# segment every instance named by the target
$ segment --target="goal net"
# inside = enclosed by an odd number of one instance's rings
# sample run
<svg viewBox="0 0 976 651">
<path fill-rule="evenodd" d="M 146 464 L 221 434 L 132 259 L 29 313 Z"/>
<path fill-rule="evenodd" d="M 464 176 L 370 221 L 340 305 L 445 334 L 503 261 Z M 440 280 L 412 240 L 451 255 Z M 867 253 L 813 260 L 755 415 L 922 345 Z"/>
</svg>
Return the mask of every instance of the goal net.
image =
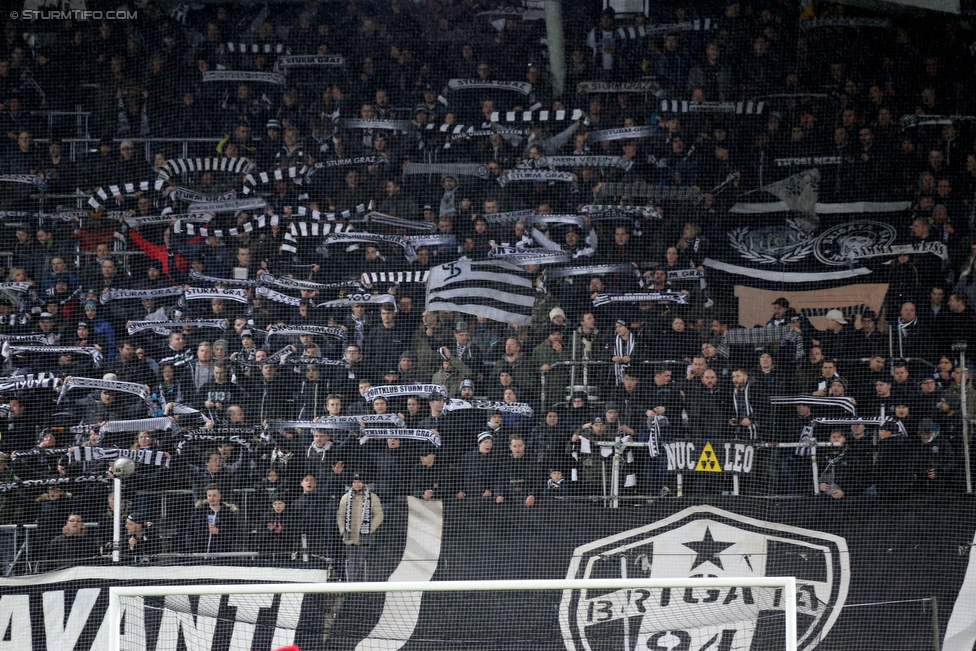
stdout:
<svg viewBox="0 0 976 651">
<path fill-rule="evenodd" d="M 164 586 L 112 587 L 109 608 L 110 651 L 142 651 L 146 649 L 181 651 L 220 649 L 247 651 L 272 649 L 294 643 L 304 651 L 323 649 L 366 651 L 390 651 L 400 649 L 540 649 L 550 651 L 621 651 L 667 649 L 723 651 L 796 651 L 798 642 L 797 623 L 798 604 L 802 602 L 793 577 L 727 578 L 479 581 Z"/>
</svg>

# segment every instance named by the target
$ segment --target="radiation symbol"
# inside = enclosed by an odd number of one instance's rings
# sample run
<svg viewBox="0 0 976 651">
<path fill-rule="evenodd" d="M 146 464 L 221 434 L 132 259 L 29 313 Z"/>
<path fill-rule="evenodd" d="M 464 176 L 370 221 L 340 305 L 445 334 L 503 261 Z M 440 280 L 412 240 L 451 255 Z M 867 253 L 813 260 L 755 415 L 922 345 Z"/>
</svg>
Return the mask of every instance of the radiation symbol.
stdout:
<svg viewBox="0 0 976 651">
<path fill-rule="evenodd" d="M 694 471 L 715 472 L 722 472 L 722 469 L 712 446 L 710 442 L 705 444 Z"/>
</svg>

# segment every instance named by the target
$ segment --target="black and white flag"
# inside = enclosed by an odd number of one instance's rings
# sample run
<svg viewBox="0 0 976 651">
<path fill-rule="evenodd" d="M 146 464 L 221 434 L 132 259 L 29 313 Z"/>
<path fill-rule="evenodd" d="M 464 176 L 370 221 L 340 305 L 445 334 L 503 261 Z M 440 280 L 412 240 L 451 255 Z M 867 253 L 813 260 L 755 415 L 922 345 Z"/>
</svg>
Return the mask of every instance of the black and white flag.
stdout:
<svg viewBox="0 0 976 651">
<path fill-rule="evenodd" d="M 781 199 L 790 211 L 798 212 L 815 217 L 819 192 L 820 172 L 818 168 L 812 168 L 761 188 L 765 191 Z M 818 219 L 808 231 L 814 230 L 819 223 Z"/>
<path fill-rule="evenodd" d="M 515 265 L 499 261 L 477 262 L 465 259 L 432 268 L 428 286 L 426 309 L 436 311 L 452 311 L 484 317 L 501 322 L 524 326 L 531 325 L 533 307 L 537 293 L 532 281 Z"/>
</svg>

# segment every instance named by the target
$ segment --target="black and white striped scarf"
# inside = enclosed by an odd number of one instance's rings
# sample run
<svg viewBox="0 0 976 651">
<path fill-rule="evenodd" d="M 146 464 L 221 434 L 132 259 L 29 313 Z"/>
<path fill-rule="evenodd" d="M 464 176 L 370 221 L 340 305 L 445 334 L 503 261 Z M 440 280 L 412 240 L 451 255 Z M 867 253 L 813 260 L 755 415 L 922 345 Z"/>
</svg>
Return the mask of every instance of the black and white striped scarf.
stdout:
<svg viewBox="0 0 976 651">
<path fill-rule="evenodd" d="M 72 389 L 77 388 L 87 388 L 100 390 L 133 394 L 146 401 L 150 398 L 150 394 L 144 385 L 130 382 L 106 380 L 75 376 L 67 380 L 62 384 L 58 401 L 59 403 L 66 393 Z"/>
<path fill-rule="evenodd" d="M 346 336 L 346 331 L 340 327 L 334 326 L 302 325 L 273 325 L 270 329 L 266 331 L 266 337 L 277 335 L 291 335 L 310 334 L 327 336 L 343 340 Z"/>
<path fill-rule="evenodd" d="M 180 304 L 185 306 L 185 301 L 205 299 L 208 300 L 214 299 L 231 300 L 236 302 L 247 303 L 248 298 L 243 290 L 239 289 L 194 288 L 191 288 L 184 291 L 183 295 L 180 299 Z"/>
<path fill-rule="evenodd" d="M 287 289 L 308 290 L 323 290 L 327 288 L 324 284 L 306 280 L 297 279 L 285 276 L 273 276 L 269 274 L 262 274 L 259 278 L 259 283 L 267 285 L 271 285 Z"/>
<path fill-rule="evenodd" d="M 191 269 L 189 275 L 191 280 L 207 282 L 224 285 L 232 285 L 248 287 L 254 287 L 259 284 L 259 280 L 249 279 L 243 279 L 223 278 L 206 275 L 201 273 L 194 269 Z"/>
<path fill-rule="evenodd" d="M 228 325 L 224 319 L 203 319 L 201 320 L 169 321 L 137 320 L 130 321 L 126 331 L 131 335 L 146 330 L 151 329 L 156 330 L 160 329 L 171 330 L 181 330 L 185 326 L 190 326 L 206 328 L 214 328 L 226 330 Z"/>
<path fill-rule="evenodd" d="M 244 361 L 240 359 L 236 360 L 238 364 L 245 367 L 253 367 L 258 368 L 267 364 L 278 364 L 282 363 L 284 359 L 293 354 L 294 352 L 290 346 L 285 346 L 274 354 L 258 362 Z"/>
<path fill-rule="evenodd" d="M 166 430 L 176 428 L 176 423 L 167 417 L 157 417 L 153 418 L 113 421 L 106 422 L 99 430 L 100 434 L 117 432 L 152 431 Z"/>
<path fill-rule="evenodd" d="M 667 291 L 665 292 L 652 292 L 620 294 L 599 294 L 591 300 L 594 307 L 598 307 L 614 303 L 627 302 L 625 303 L 644 302 L 660 302 L 664 301 L 677 304 L 687 304 L 690 297 L 686 294 L 678 292 Z"/>
<path fill-rule="evenodd" d="M 648 448 L 649 454 L 652 458 L 660 456 L 660 449 L 662 434 L 662 427 L 669 426 L 669 421 L 667 417 L 655 413 L 655 415 L 647 419 L 648 431 Z"/>
<path fill-rule="evenodd" d="M 432 232 L 435 227 L 434 223 L 430 222 L 402 218 L 379 212 L 371 212 L 366 219 L 366 222 L 382 224 L 399 228 Z"/>
<path fill-rule="evenodd" d="M 102 357 L 101 351 L 93 347 L 73 346 L 39 345 L 35 346 L 29 345 L 10 345 L 5 340 L 2 347 L 2 353 L 5 358 L 22 353 L 52 353 L 62 354 L 79 353 L 89 355 L 96 367 L 101 367 Z"/>
<path fill-rule="evenodd" d="M 614 347 L 614 356 L 619 357 L 630 357 L 634 349 L 636 343 L 636 339 L 631 333 L 625 342 L 620 335 L 616 335 Z M 628 363 L 614 363 L 614 373 L 617 387 L 623 383 L 624 372 L 631 365 Z"/>
<path fill-rule="evenodd" d="M 804 404 L 812 406 L 814 405 L 841 408 L 853 415 L 857 413 L 853 401 L 850 397 L 838 396 L 817 396 L 802 394 L 801 395 L 779 396 L 770 396 L 770 405 L 793 405 Z"/>
<path fill-rule="evenodd" d="M 76 462 L 87 462 L 101 460 L 112 460 L 120 458 L 127 458 L 139 464 L 169 467 L 171 459 L 165 456 L 164 452 L 160 450 L 142 449 L 134 450 L 126 448 L 108 447 L 75 446 L 69 449 L 67 456 L 69 460 Z"/>
<path fill-rule="evenodd" d="M 419 395 L 440 394 L 446 395 L 445 388 L 437 384 L 412 384 L 408 385 L 400 384 L 373 386 L 364 393 L 364 400 L 371 401 L 378 397 L 382 397 Z"/>
<path fill-rule="evenodd" d="M 184 288 L 180 286 L 167 287 L 152 289 L 130 289 L 114 288 L 101 294 L 99 300 L 103 305 L 113 300 L 128 299 L 149 299 L 164 298 L 176 296 L 181 296 L 184 292 Z"/>
<path fill-rule="evenodd" d="M 211 445 L 222 443 L 232 443 L 250 451 L 251 445 L 249 438 L 258 432 L 252 428 L 236 428 L 202 429 L 185 430 L 181 433 L 182 439 L 176 446 L 176 454 L 183 454 L 188 443 L 201 442 Z M 268 435 L 261 433 L 261 439 L 270 440 Z"/>
<path fill-rule="evenodd" d="M 371 528 L 371 495 L 369 489 L 364 486 L 362 493 L 363 497 L 362 514 L 362 519 L 359 532 L 360 536 L 369 536 Z M 352 525 L 352 509 L 354 496 L 358 493 L 351 488 L 347 494 L 347 500 L 345 516 L 345 536 L 350 536 Z"/>
<path fill-rule="evenodd" d="M 492 411 L 499 411 L 509 413 L 515 413 L 530 416 L 533 414 L 532 406 L 527 403 L 479 400 L 467 401 L 459 399 L 453 399 L 444 406 L 444 412 L 449 412 L 461 409 L 476 409 Z"/>
<path fill-rule="evenodd" d="M 47 487 L 58 486 L 67 487 L 74 485 L 81 487 L 97 483 L 107 483 L 112 481 L 111 477 L 104 473 L 89 475 L 84 475 L 76 477 L 59 477 L 48 479 L 40 479 L 17 481 L 0 484 L 0 494 L 25 488 L 33 489 L 39 487 Z"/>
<path fill-rule="evenodd" d="M 753 409 L 749 399 L 749 389 L 750 385 L 748 382 L 744 389 L 735 388 L 732 393 L 733 407 L 736 418 L 740 420 L 739 413 L 739 398 L 741 394 L 743 404 L 744 414 L 743 418 L 750 418 L 752 421 Z M 757 435 L 757 430 L 755 422 L 751 422 L 748 428 L 750 439 L 755 439 Z"/>
<path fill-rule="evenodd" d="M 743 345 L 758 346 L 763 344 L 787 341 L 795 343 L 794 360 L 802 360 L 805 356 L 802 336 L 789 326 L 783 325 L 778 326 L 774 325 L 761 328 L 738 328 L 728 330 L 718 348 L 718 352 L 724 357 L 729 357 L 729 345 Z"/>
<path fill-rule="evenodd" d="M 438 434 L 432 430 L 426 429 L 394 428 L 367 428 L 362 430 L 362 434 L 359 439 L 360 445 L 364 444 L 371 439 L 391 439 L 391 438 L 416 440 L 428 442 L 438 447 L 441 445 L 441 440 Z"/>
<path fill-rule="evenodd" d="M 265 286 L 260 286 L 256 288 L 256 294 L 264 297 L 272 301 L 298 307 L 301 303 L 301 298 L 290 296 L 286 294 L 273 290 Z"/>
</svg>

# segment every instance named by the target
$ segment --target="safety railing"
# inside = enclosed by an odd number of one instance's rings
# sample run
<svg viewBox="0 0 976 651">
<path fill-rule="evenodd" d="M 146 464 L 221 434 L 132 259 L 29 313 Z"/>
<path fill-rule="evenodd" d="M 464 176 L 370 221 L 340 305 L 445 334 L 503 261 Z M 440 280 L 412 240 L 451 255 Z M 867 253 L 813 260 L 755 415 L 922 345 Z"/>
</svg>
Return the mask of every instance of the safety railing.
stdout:
<svg viewBox="0 0 976 651">
<path fill-rule="evenodd" d="M 810 463 L 812 490 L 808 494 L 819 494 L 820 473 L 817 450 L 821 448 L 840 447 L 842 443 L 823 442 L 799 443 L 771 443 L 748 439 L 716 439 L 714 444 L 703 441 L 678 440 L 659 444 L 658 455 L 648 457 L 652 464 L 658 464 L 659 477 L 673 476 L 676 489 L 672 495 L 679 498 L 685 495 L 685 474 L 699 472 L 715 477 L 715 472 L 728 479 L 727 486 L 720 491 L 721 495 L 738 496 L 742 494 L 741 477 L 767 471 L 772 464 L 759 464 L 756 455 L 765 450 L 808 448 L 810 453 L 806 458 Z M 629 440 L 625 437 L 616 436 L 613 440 L 589 441 L 591 461 L 593 457 L 592 446 L 598 448 L 601 465 L 600 475 L 603 501 L 609 508 L 617 508 L 631 497 L 624 497 L 621 492 L 621 480 L 627 483 L 625 471 L 627 450 L 636 449 L 648 450 L 648 443 Z M 697 470 L 704 454 L 714 458 L 715 465 L 701 470 Z M 636 492 L 632 498 L 642 501 L 659 496 L 659 491 L 649 495 Z M 763 487 L 762 495 L 775 496 L 774 492 Z M 768 473 L 757 480 L 768 486 Z M 679 445 L 692 446 L 692 449 L 678 450 Z M 576 453 L 580 461 L 585 462 L 581 453 Z M 665 494 L 672 494 L 669 487 Z"/>
<path fill-rule="evenodd" d="M 92 111 L 75 111 L 39 110 L 30 112 L 31 115 L 40 116 L 46 119 L 47 123 L 47 130 L 45 136 L 34 134 L 36 140 L 43 139 L 45 140 L 53 136 L 55 132 L 55 121 L 59 118 L 74 118 L 75 126 L 74 128 L 76 137 L 89 137 L 91 133 L 90 123 Z M 57 125 L 60 127 L 64 125 Z"/>
<path fill-rule="evenodd" d="M 559 361 L 549 365 L 553 369 L 566 366 L 570 366 L 570 384 L 565 387 L 550 387 L 547 378 L 548 373 L 540 371 L 540 402 L 544 405 L 548 405 L 547 399 L 555 401 L 552 392 L 565 388 L 567 392 L 580 391 L 588 393 L 598 393 L 601 387 L 590 384 L 590 368 L 606 368 L 614 366 L 612 362 L 604 360 L 585 359 Z M 645 360 L 631 363 L 631 367 L 639 367 L 652 368 L 656 366 L 683 367 L 687 365 L 686 361 L 673 359 L 661 359 L 659 360 Z M 582 384 L 575 383 L 577 367 L 581 367 L 580 377 Z"/>
<path fill-rule="evenodd" d="M 306 533 L 300 536 L 294 548 L 286 552 L 264 553 L 246 548 L 242 551 L 201 553 L 181 552 L 186 513 L 174 513 L 172 502 L 178 498 L 192 500 L 193 492 L 187 488 L 155 491 L 138 491 L 135 496 L 137 504 L 142 499 L 159 499 L 153 511 L 158 517 L 152 517 L 154 534 L 163 541 L 173 543 L 166 551 L 141 559 L 165 564 L 227 560 L 252 563 L 272 561 L 276 563 L 284 562 L 331 567 L 332 558 L 313 548 Z M 29 574 L 52 569 L 59 564 L 96 563 L 120 562 L 120 557 L 108 553 L 84 559 L 50 559 L 45 548 L 39 548 L 37 538 L 39 527 L 36 523 L 0 525 L 0 575 L 7 576 L 14 574 Z M 255 500 L 262 503 L 263 491 L 253 488 L 230 490 L 230 499 L 238 509 L 241 526 L 241 541 L 250 540 L 257 521 L 252 519 L 255 515 Z M 89 530 L 106 530 L 100 538 L 106 543 L 113 538 L 113 522 L 87 522 L 84 527 Z"/>
</svg>

